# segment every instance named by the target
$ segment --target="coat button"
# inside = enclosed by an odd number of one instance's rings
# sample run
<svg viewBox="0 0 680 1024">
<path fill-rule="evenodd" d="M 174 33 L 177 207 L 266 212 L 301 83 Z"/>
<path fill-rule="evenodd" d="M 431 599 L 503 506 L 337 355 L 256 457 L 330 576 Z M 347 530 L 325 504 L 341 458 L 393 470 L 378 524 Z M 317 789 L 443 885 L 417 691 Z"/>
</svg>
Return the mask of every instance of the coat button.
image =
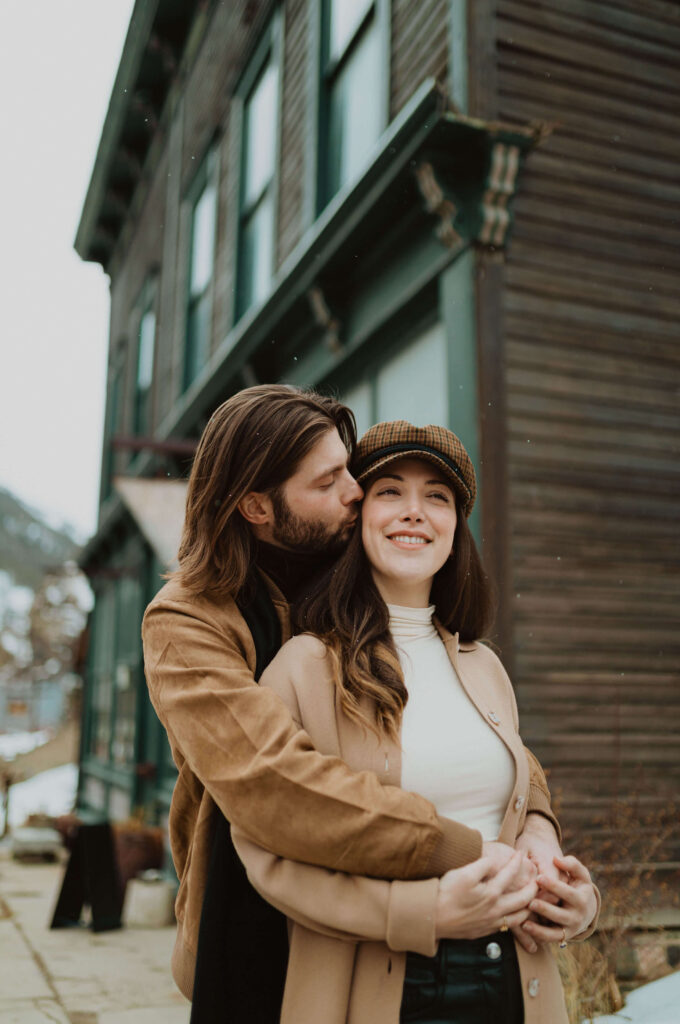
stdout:
<svg viewBox="0 0 680 1024">
<path fill-rule="evenodd" d="M 490 960 L 496 960 L 500 958 L 502 953 L 501 948 L 499 944 L 495 942 L 489 942 L 486 947 L 486 954 Z"/>
<path fill-rule="evenodd" d="M 516 800 L 514 804 L 514 808 L 517 812 L 523 807 L 524 801 L 524 795 L 519 795 Z"/>
<path fill-rule="evenodd" d="M 500 725 L 500 720 L 494 711 L 489 711 L 488 716 L 489 720 L 495 725 Z"/>
<path fill-rule="evenodd" d="M 540 987 L 540 982 L 538 978 L 531 978 L 528 984 L 528 993 L 530 997 L 535 997 L 538 995 Z"/>
</svg>

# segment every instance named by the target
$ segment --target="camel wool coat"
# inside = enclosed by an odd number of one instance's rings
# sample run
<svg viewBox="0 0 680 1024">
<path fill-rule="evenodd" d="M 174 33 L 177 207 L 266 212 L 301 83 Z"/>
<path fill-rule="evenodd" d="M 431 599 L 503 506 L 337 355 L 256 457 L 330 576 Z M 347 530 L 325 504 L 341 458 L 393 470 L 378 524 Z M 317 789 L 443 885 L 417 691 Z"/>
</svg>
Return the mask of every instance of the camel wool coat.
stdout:
<svg viewBox="0 0 680 1024">
<path fill-rule="evenodd" d="M 233 841 L 255 888 L 289 918 L 290 957 L 280 1024 L 399 1024 L 407 950 L 432 957 L 437 951 L 434 922 L 439 880 L 389 881 L 349 875 L 277 857 L 256 844 L 239 827 L 232 825 Z M 378 737 L 345 715 L 331 677 L 325 646 L 307 633 L 287 642 L 262 676 L 261 685 L 273 688 L 286 703 L 297 725 L 306 730 L 319 752 L 341 756 L 356 772 L 368 768 L 386 785 L 400 786 L 401 756 L 399 745 L 388 738 Z M 497 731 L 514 758 L 515 780 L 498 839 L 512 846 L 524 827 L 529 802 L 531 760 L 519 737 L 517 708 L 512 686 L 497 656 L 482 643 L 466 643 L 437 626 L 462 686 L 489 726 Z M 516 942 L 525 1011 L 525 1024 L 568 1024 L 564 998 L 555 956 L 547 947 L 529 955 Z M 578 939 L 586 938 L 594 929 L 597 918 Z"/>
</svg>

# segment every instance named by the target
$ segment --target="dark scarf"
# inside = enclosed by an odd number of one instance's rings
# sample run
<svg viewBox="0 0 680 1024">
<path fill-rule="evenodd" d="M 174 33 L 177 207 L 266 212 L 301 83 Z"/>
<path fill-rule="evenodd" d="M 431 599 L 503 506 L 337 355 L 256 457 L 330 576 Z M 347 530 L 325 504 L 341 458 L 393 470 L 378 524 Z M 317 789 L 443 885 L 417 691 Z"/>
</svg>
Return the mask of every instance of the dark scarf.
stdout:
<svg viewBox="0 0 680 1024">
<path fill-rule="evenodd" d="M 257 546 L 256 563 L 273 581 L 282 592 L 289 604 L 293 604 L 302 597 L 307 586 L 321 576 L 337 558 L 337 554 L 312 553 L 291 551 L 260 541 Z"/>
<path fill-rule="evenodd" d="M 216 809 L 214 816 L 214 835 L 200 924 L 194 988 L 190 1024 L 278 1024 L 287 967 L 288 951 L 286 919 L 253 889 L 233 846 L 228 820 Z M 248 599 L 236 601 L 254 638 L 256 651 L 256 681 L 281 646 L 280 623 L 265 583 L 259 572 L 253 571 L 248 590 Z"/>
</svg>

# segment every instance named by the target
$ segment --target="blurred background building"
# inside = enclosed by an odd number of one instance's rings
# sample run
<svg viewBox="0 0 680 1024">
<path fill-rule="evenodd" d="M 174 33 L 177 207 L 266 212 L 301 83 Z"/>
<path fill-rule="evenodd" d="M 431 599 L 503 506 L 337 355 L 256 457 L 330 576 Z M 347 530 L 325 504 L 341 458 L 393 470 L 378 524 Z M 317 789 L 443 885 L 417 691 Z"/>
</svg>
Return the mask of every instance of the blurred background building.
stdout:
<svg viewBox="0 0 680 1024">
<path fill-rule="evenodd" d="M 679 132 L 680 32 L 675 5 L 659 0 L 284 0 L 136 0 L 75 244 L 81 258 L 101 263 L 111 279 L 110 356 L 99 526 L 80 560 L 95 592 L 83 711 L 79 805 L 119 819 L 139 811 L 152 823 L 166 820 L 175 776 L 169 746 L 145 694 L 140 636 L 140 617 L 177 553 L 185 480 L 197 439 L 215 406 L 246 385 L 280 380 L 334 391 L 354 408 L 360 430 L 385 417 L 447 424 L 462 437 L 478 469 L 481 496 L 472 524 L 501 599 L 494 640 L 515 683 L 525 740 L 547 767 L 568 837 L 593 835 L 619 859 L 655 862 L 659 881 L 678 867 L 680 849 L 655 846 L 680 777 L 678 600 L 680 313 Z"/>
</svg>

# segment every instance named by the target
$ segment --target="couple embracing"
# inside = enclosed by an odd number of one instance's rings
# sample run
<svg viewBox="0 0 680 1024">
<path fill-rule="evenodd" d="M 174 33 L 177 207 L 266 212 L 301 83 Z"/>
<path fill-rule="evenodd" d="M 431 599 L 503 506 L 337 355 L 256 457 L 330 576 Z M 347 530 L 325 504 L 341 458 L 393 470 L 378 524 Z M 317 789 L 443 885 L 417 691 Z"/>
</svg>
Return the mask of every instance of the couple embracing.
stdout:
<svg viewBox="0 0 680 1024">
<path fill-rule="evenodd" d="M 513 689 L 497 656 L 482 642 L 491 625 L 492 603 L 489 586 L 467 520 L 476 496 L 475 471 L 459 438 L 441 426 L 415 427 L 403 421 L 377 424 L 356 443 L 353 415 L 337 400 L 279 384 L 241 391 L 216 410 L 202 436 L 191 473 L 178 571 L 147 608 L 143 628 L 146 671 L 152 701 L 167 731 L 178 774 L 168 824 L 179 885 L 173 975 L 192 1005 L 192 1024 L 446 1024 L 563 1024 L 567 1016 L 552 945 L 587 937 L 595 927 L 600 898 L 583 863 L 563 854 L 543 770 L 521 741 Z"/>
</svg>

